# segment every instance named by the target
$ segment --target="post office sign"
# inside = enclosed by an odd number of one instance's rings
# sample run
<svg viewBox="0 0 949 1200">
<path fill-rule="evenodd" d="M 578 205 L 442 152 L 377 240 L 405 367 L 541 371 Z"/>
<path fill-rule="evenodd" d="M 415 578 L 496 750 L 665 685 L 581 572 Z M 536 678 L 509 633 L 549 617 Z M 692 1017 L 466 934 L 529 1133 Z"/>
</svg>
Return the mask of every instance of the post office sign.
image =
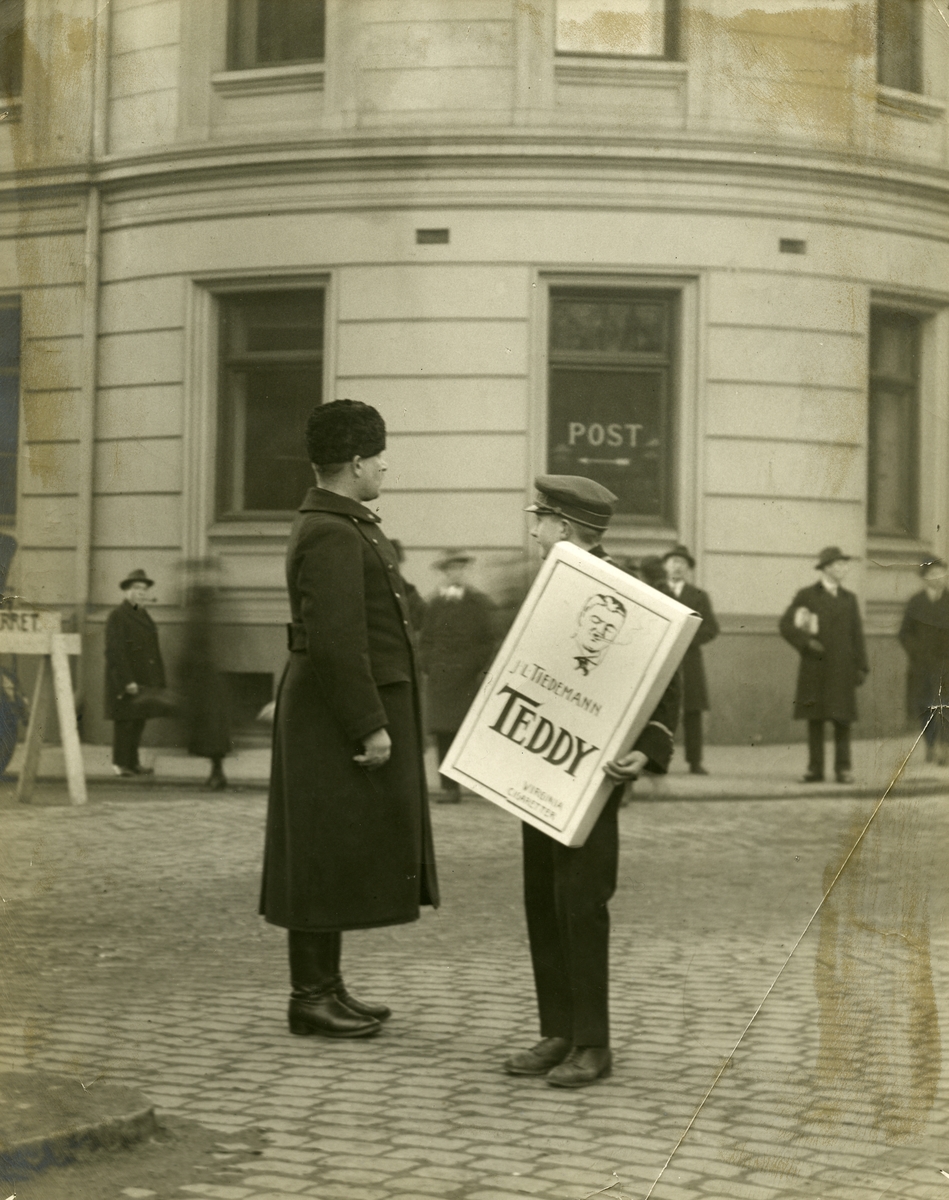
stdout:
<svg viewBox="0 0 949 1200">
<path fill-rule="evenodd" d="M 628 751 L 644 728 L 702 621 L 700 617 L 677 601 L 569 543 L 560 543 L 548 554 L 439 771 L 568 846 L 582 845 L 614 785 L 603 773 L 603 765 Z"/>
</svg>

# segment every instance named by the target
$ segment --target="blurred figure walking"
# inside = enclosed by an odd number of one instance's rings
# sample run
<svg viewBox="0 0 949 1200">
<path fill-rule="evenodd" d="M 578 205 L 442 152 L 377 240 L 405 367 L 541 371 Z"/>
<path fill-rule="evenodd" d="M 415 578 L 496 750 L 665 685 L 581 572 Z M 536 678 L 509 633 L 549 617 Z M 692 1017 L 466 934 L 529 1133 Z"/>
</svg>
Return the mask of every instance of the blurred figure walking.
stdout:
<svg viewBox="0 0 949 1200">
<path fill-rule="evenodd" d="M 793 717 L 808 720 L 809 762 L 803 782 L 818 782 L 824 779 L 824 726 L 827 719 L 833 722 L 835 741 L 835 775 L 838 783 L 852 783 L 850 737 L 850 728 L 857 715 L 855 689 L 863 683 L 869 671 L 861 619 L 856 596 L 841 586 L 851 558 L 834 545 L 821 550 L 815 569 L 821 573 L 818 582 L 799 591 L 782 617 L 779 626 L 781 635 L 801 654 Z"/>
<path fill-rule="evenodd" d="M 468 584 L 467 574 L 474 557 L 469 553 L 456 549 L 446 551 L 434 565 L 445 577 L 442 586 L 428 602 L 420 637 L 420 662 L 426 677 L 426 713 L 428 730 L 435 735 L 440 765 L 475 696 L 494 653 L 496 641 L 495 606 L 489 597 Z M 453 780 L 441 777 L 441 794 L 438 798 L 441 803 L 456 803 L 461 801 L 460 786 Z"/>
<path fill-rule="evenodd" d="M 183 700 L 182 712 L 184 716 L 188 754 L 210 759 L 211 770 L 205 786 L 212 790 L 225 790 L 227 784 L 222 761 L 231 750 L 230 707 L 226 681 L 219 667 L 217 624 L 216 620 L 217 592 L 213 581 L 214 563 L 207 561 L 190 564 L 191 575 L 186 592 L 186 620 L 183 649 L 178 672 Z"/>
<path fill-rule="evenodd" d="M 949 592 L 947 588 L 947 564 L 940 558 L 928 558 L 920 565 L 920 575 L 925 586 L 908 601 L 898 637 L 909 659 L 907 678 L 907 709 L 911 719 L 922 723 L 926 745 L 926 760 L 949 766 L 949 722 L 945 705 L 949 704 Z"/>
<path fill-rule="evenodd" d="M 106 716 L 114 722 L 113 745 L 113 771 L 122 777 L 152 775 L 154 769 L 141 766 L 139 759 L 139 746 L 147 717 L 159 715 L 158 702 L 148 695 L 166 687 L 166 680 L 156 626 L 143 605 L 151 600 L 149 593 L 154 584 L 144 569 L 138 568 L 130 572 L 118 585 L 124 594 L 122 603 L 108 615 L 105 631 L 106 678 L 105 683 Z"/>
<path fill-rule="evenodd" d="M 682 665 L 682 698 L 685 756 L 691 773 L 701 775 L 708 774 L 703 765 L 703 712 L 709 709 L 708 691 L 701 647 L 713 640 L 720 632 L 710 598 L 706 592 L 689 582 L 688 576 L 695 566 L 695 561 L 686 546 L 679 544 L 665 554 L 663 558 L 670 594 L 702 617 L 702 624 L 686 652 Z"/>
</svg>

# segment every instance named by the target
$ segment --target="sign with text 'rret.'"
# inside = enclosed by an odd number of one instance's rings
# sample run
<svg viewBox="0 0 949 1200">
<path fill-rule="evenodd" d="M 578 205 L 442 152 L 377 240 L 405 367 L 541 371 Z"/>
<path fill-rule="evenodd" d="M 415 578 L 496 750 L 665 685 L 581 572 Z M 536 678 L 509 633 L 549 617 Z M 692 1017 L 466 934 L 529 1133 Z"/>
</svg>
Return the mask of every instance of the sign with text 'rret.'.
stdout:
<svg viewBox="0 0 949 1200">
<path fill-rule="evenodd" d="M 548 554 L 439 771 L 568 846 L 582 845 L 615 784 L 603 774 L 603 765 L 627 752 L 644 729 L 702 620 L 699 616 L 673 599 L 571 544 L 561 542 Z"/>
</svg>

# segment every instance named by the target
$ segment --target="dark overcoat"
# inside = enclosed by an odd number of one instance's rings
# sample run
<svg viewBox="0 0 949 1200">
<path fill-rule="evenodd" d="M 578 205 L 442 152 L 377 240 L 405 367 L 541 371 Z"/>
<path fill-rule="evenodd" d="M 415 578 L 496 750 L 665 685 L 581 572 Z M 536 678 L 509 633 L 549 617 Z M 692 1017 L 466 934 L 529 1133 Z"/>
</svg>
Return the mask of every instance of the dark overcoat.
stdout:
<svg viewBox="0 0 949 1200">
<path fill-rule="evenodd" d="M 134 682 L 139 685 L 162 688 L 166 687 L 166 678 L 155 623 L 145 608 L 125 601 L 108 615 L 105 630 L 105 701 L 107 718 L 114 720 L 133 720 L 138 717 L 132 706 L 134 698 L 125 692 L 126 685 Z"/>
<path fill-rule="evenodd" d="M 913 720 L 920 719 L 932 705 L 949 703 L 949 591 L 944 590 L 935 601 L 931 601 L 926 591 L 922 589 L 908 601 L 899 633 L 899 639 L 909 658 L 907 677 L 907 712 Z"/>
<path fill-rule="evenodd" d="M 861 618 L 856 595 L 840 586 L 836 597 L 819 582 L 799 591 L 781 619 L 779 627 L 782 636 L 801 654 L 794 708 L 794 719 L 852 721 L 857 717 L 856 688 L 869 671 Z M 795 612 L 802 607 L 817 615 L 819 631 L 815 638 L 821 647 L 812 646 L 810 634 L 794 626 Z"/>
<path fill-rule="evenodd" d="M 395 551 L 381 531 L 378 516 L 354 500 L 315 487 L 309 491 L 292 527 L 286 563 L 291 616 L 289 658 L 277 694 L 260 911 L 270 923 L 296 930 L 344 930 L 410 922 L 418 918 L 420 905 L 439 903 L 424 772 L 417 677 L 408 606 Z M 367 734 L 386 726 L 392 741 L 391 757 L 383 767 L 369 772 L 352 761 Z"/>
<path fill-rule="evenodd" d="M 448 598 L 438 593 L 428 601 L 419 642 L 420 661 L 426 676 L 426 718 L 429 731 L 436 733 L 453 733 L 458 730 L 478 690 L 496 647 L 495 606 L 483 592 L 465 586 L 461 598 Z"/>
<path fill-rule="evenodd" d="M 709 701 L 705 670 L 701 647 L 714 639 L 720 633 L 709 595 L 703 590 L 686 582 L 677 598 L 682 604 L 696 612 L 702 617 L 702 623 L 687 650 L 682 663 L 682 691 L 684 712 L 699 712 L 709 710 Z"/>
</svg>

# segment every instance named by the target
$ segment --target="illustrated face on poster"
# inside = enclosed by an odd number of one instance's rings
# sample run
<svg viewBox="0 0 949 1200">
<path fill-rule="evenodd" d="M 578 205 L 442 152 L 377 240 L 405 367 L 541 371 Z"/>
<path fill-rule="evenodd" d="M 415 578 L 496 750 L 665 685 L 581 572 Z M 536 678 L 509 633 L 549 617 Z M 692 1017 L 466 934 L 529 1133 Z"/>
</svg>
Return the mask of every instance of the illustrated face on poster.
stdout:
<svg viewBox="0 0 949 1200">
<path fill-rule="evenodd" d="M 576 632 L 573 637 L 578 652 L 575 657 L 576 669 L 586 676 L 601 662 L 609 647 L 621 631 L 627 615 L 626 606 L 613 595 L 598 593 L 590 597 L 579 614 Z"/>
</svg>

